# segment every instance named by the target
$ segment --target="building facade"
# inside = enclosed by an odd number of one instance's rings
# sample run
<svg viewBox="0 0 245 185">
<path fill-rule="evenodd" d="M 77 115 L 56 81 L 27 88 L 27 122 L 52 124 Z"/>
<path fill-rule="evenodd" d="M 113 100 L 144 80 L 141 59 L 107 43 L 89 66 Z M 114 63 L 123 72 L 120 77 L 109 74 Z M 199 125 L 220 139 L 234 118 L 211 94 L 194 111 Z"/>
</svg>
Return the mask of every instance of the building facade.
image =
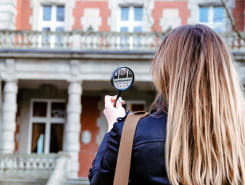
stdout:
<svg viewBox="0 0 245 185">
<path fill-rule="evenodd" d="M 237 35 L 236 30 L 244 39 L 245 25 L 245 0 L 225 0 L 226 9 L 220 0 L 95 0 L 1 0 L 0 5 L 0 75 L 1 79 L 0 134 L 0 182 L 4 183 L 13 182 L 48 184 L 68 181 L 85 180 L 99 144 L 107 128 L 103 112 L 104 95 L 108 94 L 113 95 L 117 93 L 110 84 L 111 73 L 117 66 L 129 66 L 135 73 L 135 83 L 133 87 L 121 95 L 126 101 L 126 109 L 131 111 L 148 109 L 155 96 L 155 90 L 151 81 L 150 62 L 164 34 L 168 31 L 180 25 L 201 23 L 210 26 L 222 36 L 229 46 L 234 57 L 234 61 L 240 76 L 241 83 L 245 85 L 245 42 Z M 230 11 L 235 27 L 232 25 L 226 10 Z"/>
</svg>

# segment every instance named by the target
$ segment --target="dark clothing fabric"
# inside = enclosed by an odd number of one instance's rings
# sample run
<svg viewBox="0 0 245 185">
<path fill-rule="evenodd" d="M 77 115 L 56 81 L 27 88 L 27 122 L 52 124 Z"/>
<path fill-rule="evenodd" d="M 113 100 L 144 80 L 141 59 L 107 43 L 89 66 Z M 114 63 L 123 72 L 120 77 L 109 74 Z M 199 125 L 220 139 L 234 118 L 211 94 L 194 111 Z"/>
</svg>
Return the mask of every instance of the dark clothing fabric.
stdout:
<svg viewBox="0 0 245 185">
<path fill-rule="evenodd" d="M 140 120 L 137 126 L 135 135 L 134 140 L 131 164 L 130 176 L 129 181 L 129 185 L 170 185 L 168 180 L 166 171 L 165 166 L 165 160 L 164 156 L 165 152 L 165 146 L 166 128 L 167 118 L 166 114 L 162 113 L 154 113 Z M 95 159 L 90 170 L 89 174 L 89 178 L 91 185 L 112 185 L 113 183 L 114 174 L 116 163 L 121 134 L 125 118 L 120 118 L 117 123 L 115 123 L 113 128 L 110 132 L 106 134 L 100 146 Z"/>
</svg>

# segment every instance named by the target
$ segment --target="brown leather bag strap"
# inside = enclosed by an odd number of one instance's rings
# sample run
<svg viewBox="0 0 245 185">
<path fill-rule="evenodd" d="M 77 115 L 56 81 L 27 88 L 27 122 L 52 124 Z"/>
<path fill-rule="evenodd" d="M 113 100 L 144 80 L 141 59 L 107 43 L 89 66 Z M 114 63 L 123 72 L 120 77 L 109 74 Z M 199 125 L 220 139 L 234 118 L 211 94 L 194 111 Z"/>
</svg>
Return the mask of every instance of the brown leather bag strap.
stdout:
<svg viewBox="0 0 245 185">
<path fill-rule="evenodd" d="M 129 114 L 126 119 L 123 127 L 118 154 L 116 167 L 115 172 L 113 185 L 128 185 L 129 176 L 131 160 L 132 151 L 134 136 L 136 127 L 139 120 L 147 115 L 147 114 L 148 113 L 140 111 L 142 112 L 138 112 L 131 114 Z"/>
</svg>

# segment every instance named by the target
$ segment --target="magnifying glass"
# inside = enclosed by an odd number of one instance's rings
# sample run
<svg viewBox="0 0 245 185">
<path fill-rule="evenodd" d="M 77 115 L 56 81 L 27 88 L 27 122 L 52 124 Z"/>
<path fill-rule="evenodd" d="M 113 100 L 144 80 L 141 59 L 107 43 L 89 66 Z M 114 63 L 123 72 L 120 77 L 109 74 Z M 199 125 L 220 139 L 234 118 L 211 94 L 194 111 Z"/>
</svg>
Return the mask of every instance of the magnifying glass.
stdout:
<svg viewBox="0 0 245 185">
<path fill-rule="evenodd" d="M 112 74 L 111 81 L 112 85 L 118 90 L 118 92 L 114 106 L 115 107 L 118 99 L 121 95 L 121 92 L 126 90 L 130 88 L 133 85 L 134 81 L 134 74 L 132 70 L 128 67 L 123 66 L 121 67 L 116 68 Z"/>
</svg>

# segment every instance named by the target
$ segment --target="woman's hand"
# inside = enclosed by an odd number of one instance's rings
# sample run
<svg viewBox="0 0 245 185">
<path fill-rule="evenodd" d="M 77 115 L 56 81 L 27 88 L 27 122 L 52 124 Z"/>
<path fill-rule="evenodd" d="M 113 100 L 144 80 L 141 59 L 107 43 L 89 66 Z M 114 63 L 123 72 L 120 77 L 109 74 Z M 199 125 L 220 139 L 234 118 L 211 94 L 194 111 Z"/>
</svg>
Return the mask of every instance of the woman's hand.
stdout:
<svg viewBox="0 0 245 185">
<path fill-rule="evenodd" d="M 125 115 L 125 110 L 122 105 L 122 102 L 118 101 L 117 100 L 116 107 L 114 107 L 114 105 L 116 100 L 116 96 L 112 96 L 106 95 L 104 100 L 105 102 L 104 114 L 107 120 L 108 127 L 108 131 L 110 131 L 113 126 L 113 125 L 117 120 L 118 117 L 124 117 Z"/>
</svg>

